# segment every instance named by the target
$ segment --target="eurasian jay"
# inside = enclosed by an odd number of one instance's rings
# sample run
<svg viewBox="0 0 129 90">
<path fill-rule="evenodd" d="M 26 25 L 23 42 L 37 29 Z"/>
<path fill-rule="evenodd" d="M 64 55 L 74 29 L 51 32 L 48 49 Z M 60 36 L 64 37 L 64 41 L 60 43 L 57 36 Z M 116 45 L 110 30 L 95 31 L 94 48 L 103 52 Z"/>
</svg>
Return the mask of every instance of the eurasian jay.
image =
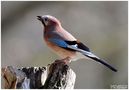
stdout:
<svg viewBox="0 0 129 90">
<path fill-rule="evenodd" d="M 60 21 L 54 17 L 49 15 L 46 15 L 42 16 L 36 16 L 38 17 L 37 19 L 41 21 L 44 27 L 44 35 L 43 37 L 48 47 L 49 47 L 59 55 L 62 59 L 67 58 L 69 58 L 70 61 L 78 60 L 78 59 L 86 57 L 96 61 L 106 66 L 113 71 L 117 72 L 115 71 L 118 71 L 113 67 L 107 63 L 103 60 L 98 57 L 91 52 L 89 48 L 82 43 L 73 36 L 62 27 Z"/>
</svg>

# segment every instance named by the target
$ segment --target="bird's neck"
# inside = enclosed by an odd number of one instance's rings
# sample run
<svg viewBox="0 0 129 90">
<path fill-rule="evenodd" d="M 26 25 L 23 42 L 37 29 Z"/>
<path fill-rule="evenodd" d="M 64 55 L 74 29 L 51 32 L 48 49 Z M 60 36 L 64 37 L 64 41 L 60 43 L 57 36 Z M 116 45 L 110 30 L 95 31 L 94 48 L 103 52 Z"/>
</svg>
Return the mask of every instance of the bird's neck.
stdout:
<svg viewBox="0 0 129 90">
<path fill-rule="evenodd" d="M 61 25 L 51 25 L 44 27 L 44 33 L 48 33 L 54 31 L 58 31 L 62 28 Z"/>
</svg>

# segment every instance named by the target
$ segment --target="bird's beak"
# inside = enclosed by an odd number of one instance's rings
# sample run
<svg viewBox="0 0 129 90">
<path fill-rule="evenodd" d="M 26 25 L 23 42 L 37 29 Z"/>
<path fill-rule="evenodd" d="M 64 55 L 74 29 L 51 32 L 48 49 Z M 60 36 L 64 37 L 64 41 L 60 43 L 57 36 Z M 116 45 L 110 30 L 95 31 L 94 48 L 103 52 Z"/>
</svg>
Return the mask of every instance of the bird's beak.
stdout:
<svg viewBox="0 0 129 90">
<path fill-rule="evenodd" d="M 41 16 L 37 16 L 37 19 L 41 21 L 42 19 L 42 17 Z"/>
<path fill-rule="evenodd" d="M 42 22 L 45 27 L 45 24 L 42 18 L 42 16 L 37 16 L 37 19 Z"/>
</svg>

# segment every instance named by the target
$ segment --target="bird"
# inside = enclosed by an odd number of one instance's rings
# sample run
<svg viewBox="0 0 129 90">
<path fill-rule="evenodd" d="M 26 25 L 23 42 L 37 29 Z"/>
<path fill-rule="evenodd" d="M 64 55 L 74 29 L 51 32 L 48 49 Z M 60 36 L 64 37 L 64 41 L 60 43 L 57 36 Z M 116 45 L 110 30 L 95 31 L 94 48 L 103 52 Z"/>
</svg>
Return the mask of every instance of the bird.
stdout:
<svg viewBox="0 0 129 90">
<path fill-rule="evenodd" d="M 92 53 L 90 49 L 80 41 L 77 39 L 71 34 L 62 27 L 61 23 L 58 19 L 53 16 L 49 15 L 42 15 L 44 16 L 40 15 L 42 16 L 37 16 L 37 18 L 42 24 L 44 28 L 43 29 L 43 37 L 45 42 L 48 47 L 52 49 L 52 51 L 53 51 L 58 55 L 64 60 L 66 60 L 67 57 L 70 61 L 66 61 L 64 62 L 69 62 L 78 60 L 82 58 L 90 59 L 98 62 L 102 64 L 110 69 L 115 72 L 117 72 L 117 69 L 116 69 L 105 61 L 105 60 L 99 58 L 99 57 Z"/>
</svg>

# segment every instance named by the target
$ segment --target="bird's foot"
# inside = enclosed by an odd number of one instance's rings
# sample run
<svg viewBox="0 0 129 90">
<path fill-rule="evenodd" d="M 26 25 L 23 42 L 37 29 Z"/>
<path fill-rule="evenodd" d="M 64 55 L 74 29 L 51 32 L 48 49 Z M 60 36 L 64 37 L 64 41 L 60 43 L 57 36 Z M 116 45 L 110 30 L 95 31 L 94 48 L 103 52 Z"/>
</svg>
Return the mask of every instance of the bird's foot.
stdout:
<svg viewBox="0 0 129 90">
<path fill-rule="evenodd" d="M 60 63 L 69 64 L 71 62 L 70 57 L 66 57 L 66 58 L 59 60 L 55 60 L 55 63 Z"/>
</svg>

